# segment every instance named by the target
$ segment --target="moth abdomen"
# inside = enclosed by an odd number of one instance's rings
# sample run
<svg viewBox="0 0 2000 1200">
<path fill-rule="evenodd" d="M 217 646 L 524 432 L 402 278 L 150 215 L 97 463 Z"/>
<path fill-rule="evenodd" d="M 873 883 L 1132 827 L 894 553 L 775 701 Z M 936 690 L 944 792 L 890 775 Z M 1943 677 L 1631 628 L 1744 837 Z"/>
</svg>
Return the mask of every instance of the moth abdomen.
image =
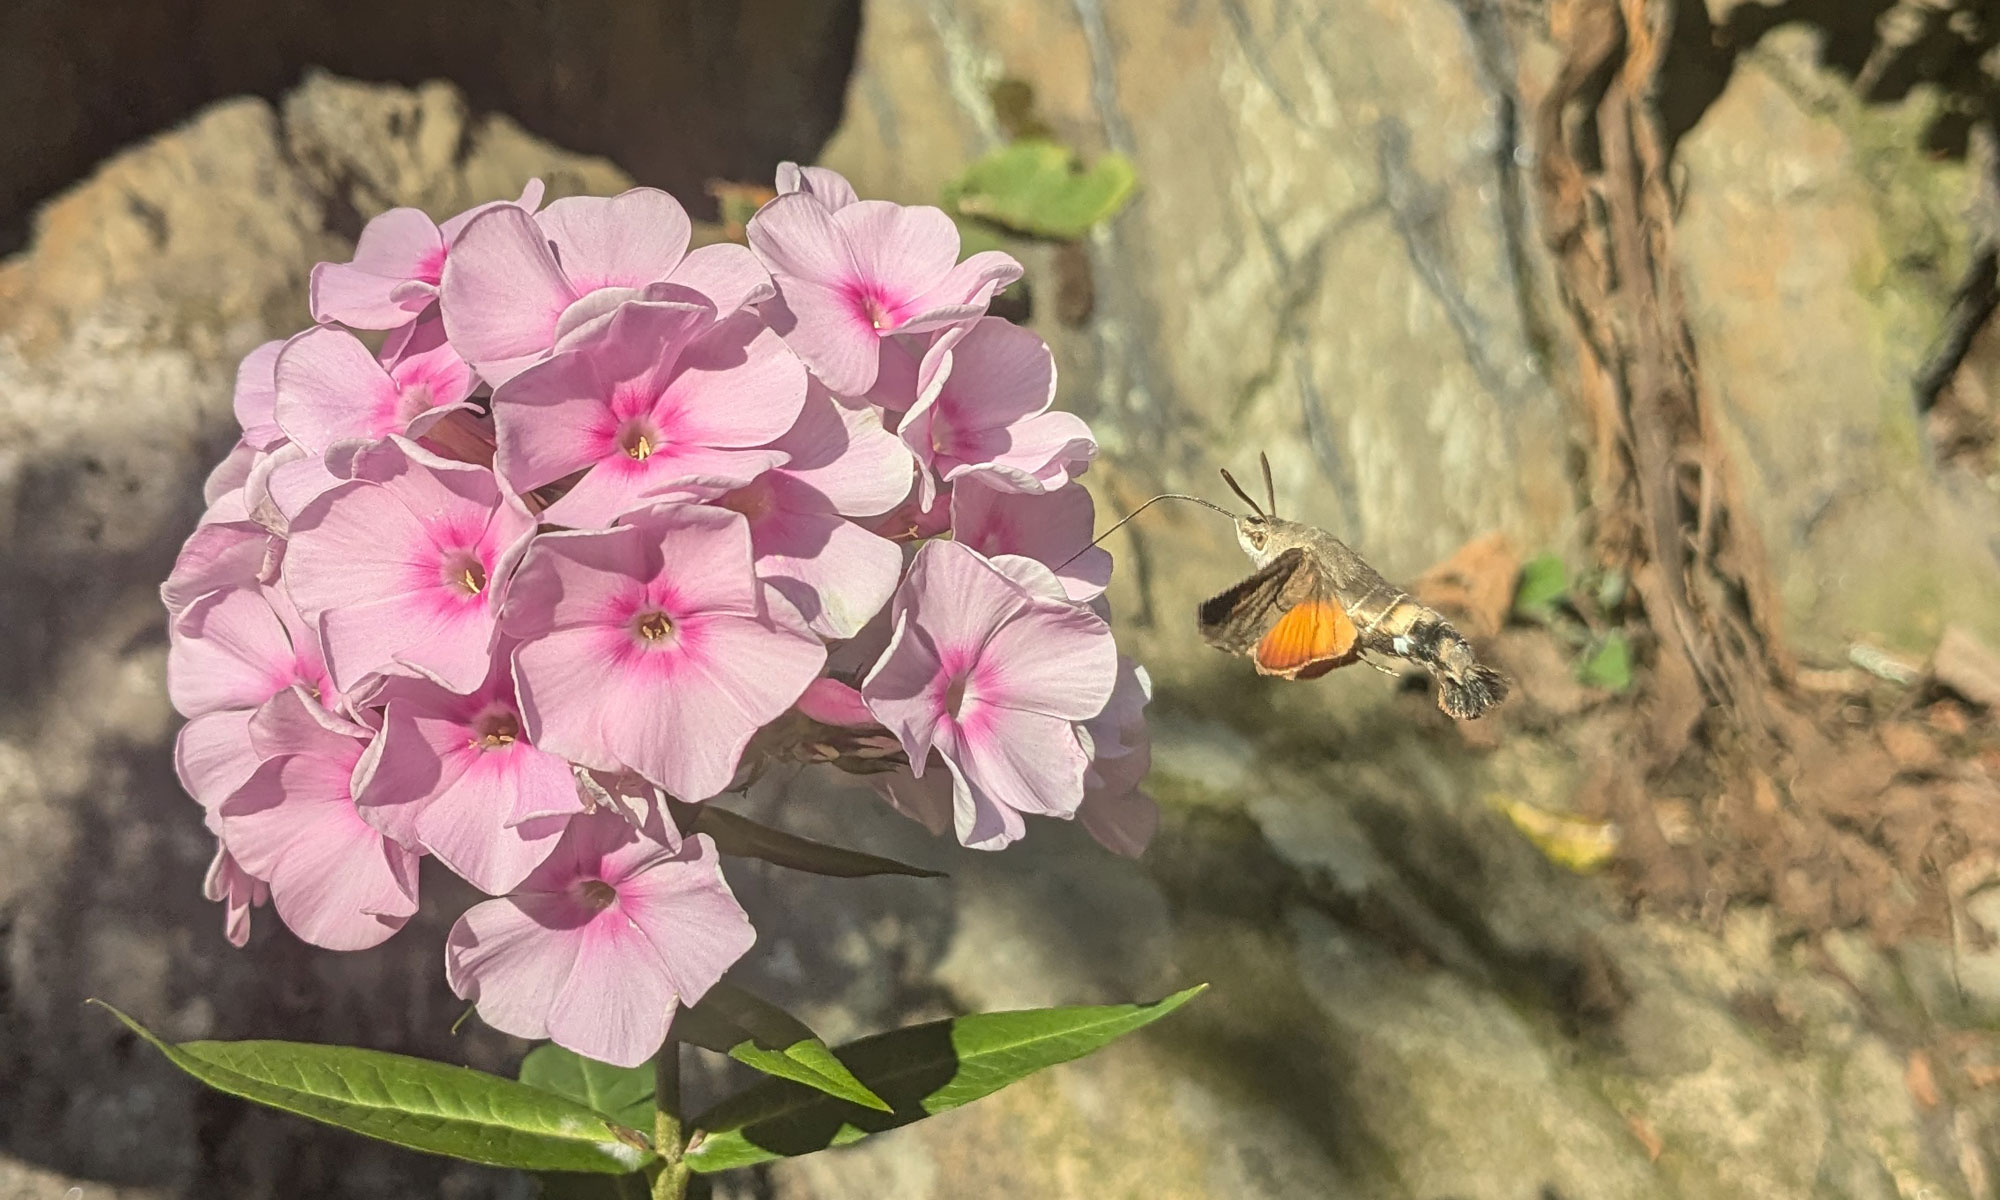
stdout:
<svg viewBox="0 0 2000 1200">
<path fill-rule="evenodd" d="M 1384 614 L 1375 631 L 1370 648 L 1423 665 L 1438 682 L 1438 706 L 1455 719 L 1475 719 L 1502 701 L 1508 693 L 1508 682 L 1499 673 L 1479 662 L 1472 645 L 1435 611 L 1406 599 Z"/>
</svg>

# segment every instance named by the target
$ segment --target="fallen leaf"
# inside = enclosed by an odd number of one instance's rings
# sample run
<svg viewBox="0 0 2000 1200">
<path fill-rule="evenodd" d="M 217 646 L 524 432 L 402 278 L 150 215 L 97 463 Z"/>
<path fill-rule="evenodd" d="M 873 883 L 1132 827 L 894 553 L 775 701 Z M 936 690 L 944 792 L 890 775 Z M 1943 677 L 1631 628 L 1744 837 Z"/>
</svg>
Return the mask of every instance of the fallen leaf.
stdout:
<svg viewBox="0 0 2000 1200">
<path fill-rule="evenodd" d="M 1466 631 L 1477 637 L 1491 637 L 1498 633 L 1514 601 L 1517 580 L 1521 573 L 1521 559 L 1506 533 L 1494 531 L 1467 542 L 1444 561 L 1429 568 L 1413 582 L 1416 598 L 1429 606 L 1463 618 Z"/>
<path fill-rule="evenodd" d="M 1529 803 L 1498 794 L 1488 796 L 1488 803 L 1505 816 L 1552 863 L 1579 874 L 1591 873 L 1605 865 L 1617 851 L 1620 843 L 1620 828 L 1613 822 L 1591 820 L 1567 814 L 1551 812 Z"/>
<path fill-rule="evenodd" d="M 1656 1130 L 1638 1114 L 1631 1114 L 1626 1117 L 1628 1127 L 1646 1151 L 1649 1162 L 1657 1162 L 1664 1150 L 1664 1142 Z"/>
<path fill-rule="evenodd" d="M 1989 709 L 2000 708 L 2000 656 L 1969 631 L 1960 626 L 1948 626 L 1945 631 L 1933 656 L 1931 674 L 1939 684 L 1966 699 Z"/>
<path fill-rule="evenodd" d="M 1883 724 L 1877 731 L 1883 747 L 1899 769 L 1907 771 L 1934 766 L 1941 760 L 1938 747 L 1926 732 L 1914 724 L 1903 722 L 1889 722 Z"/>
<path fill-rule="evenodd" d="M 1929 1056 L 1924 1050 L 1919 1049 L 1910 1054 L 1904 1078 L 1906 1088 L 1914 1101 L 1924 1109 L 1934 1109 L 1940 1104 L 1940 1098 Z"/>
</svg>

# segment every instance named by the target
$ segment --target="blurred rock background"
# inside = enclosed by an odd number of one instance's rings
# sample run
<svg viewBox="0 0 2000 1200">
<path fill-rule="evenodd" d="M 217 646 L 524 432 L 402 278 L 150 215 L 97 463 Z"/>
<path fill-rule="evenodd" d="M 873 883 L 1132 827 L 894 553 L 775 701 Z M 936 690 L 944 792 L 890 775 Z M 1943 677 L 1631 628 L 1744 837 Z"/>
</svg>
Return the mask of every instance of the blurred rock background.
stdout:
<svg viewBox="0 0 2000 1200">
<path fill-rule="evenodd" d="M 1433 0 L 1021 0 L 588 4 L 251 11 L 222 2 L 123 7 L 91 36 L 67 8 L 31 1 L 0 15 L 0 221 L 21 248 L 0 271 L 0 1197 L 529 1197 L 528 1180 L 401 1154 L 201 1092 L 79 1000 L 101 995 L 177 1038 L 269 1036 L 356 1042 L 506 1070 L 523 1048 L 470 1022 L 456 1038 L 437 942 L 467 898 L 434 878 L 412 930 L 360 956 L 310 952 L 266 919 L 238 953 L 199 894 L 207 837 L 172 776 L 158 582 L 198 511 L 199 480 L 235 436 L 228 401 L 236 357 L 303 324 L 305 273 L 392 204 L 449 212 L 544 176 L 553 196 L 657 183 L 706 210 L 707 181 L 764 182 L 780 157 L 823 160 L 871 194 L 920 203 L 1012 129 L 996 84 L 1081 155 L 1127 154 L 1141 182 L 1131 207 L 1076 248 L 1022 242 L 1031 322 L 1057 347 L 1064 403 L 1095 423 L 1106 454 L 1088 478 L 1106 515 L 1271 453 L 1282 506 L 1336 530 L 1395 578 L 1437 573 L 1522 687 L 1496 719 L 1461 728 L 1373 672 L 1280 688 L 1197 644 L 1190 606 L 1241 574 L 1240 552 L 1214 515 L 1163 507 L 1117 536 L 1119 636 L 1159 680 L 1152 787 L 1167 811 L 1161 837 L 1138 864 L 1110 857 L 1064 826 L 997 857 L 942 846 L 838 781 L 808 776 L 745 801 L 773 823 L 950 870 L 948 881 L 840 881 L 731 870 L 764 935 L 741 975 L 836 1039 L 958 1010 L 1148 998 L 1204 978 L 1213 992 L 1144 1035 L 953 1114 L 848 1149 L 716 1181 L 725 1197 L 1989 1197 L 2000 1169 L 2000 803 L 1989 645 L 2000 645 L 2000 344 L 1986 325 L 2000 225 L 1993 152 L 1995 15 L 1951 0 L 1788 3 Z M 1580 681 L 1556 624 L 1507 618 L 1519 562 L 1552 551 L 1599 585 L 1637 563 L 1606 560 L 1621 445 L 1592 399 L 1630 385 L 1592 360 L 1544 135 L 1616 147 L 1597 122 L 1622 87 L 1642 88 L 1665 155 L 1649 266 L 1684 324 L 1718 521 L 1763 554 L 1777 642 L 1761 651 L 1784 753 L 1704 692 L 1688 750 L 1638 754 L 1674 697 L 1670 615 L 1645 599 L 1574 599 L 1584 624 L 1631 631 L 1633 679 Z M 1605 28 L 1616 42 L 1593 72 L 1570 71 Z"/>
</svg>

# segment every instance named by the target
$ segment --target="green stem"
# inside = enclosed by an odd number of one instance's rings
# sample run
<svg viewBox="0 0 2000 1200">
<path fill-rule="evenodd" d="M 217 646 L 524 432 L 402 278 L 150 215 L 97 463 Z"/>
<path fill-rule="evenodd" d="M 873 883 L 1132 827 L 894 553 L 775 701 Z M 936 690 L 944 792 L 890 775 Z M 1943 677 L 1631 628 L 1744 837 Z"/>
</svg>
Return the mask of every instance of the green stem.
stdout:
<svg viewBox="0 0 2000 1200">
<path fill-rule="evenodd" d="M 680 1068 L 680 1044 L 670 1037 L 655 1058 L 655 1148 L 661 1159 L 660 1169 L 653 1182 L 651 1200 L 681 1200 L 685 1195 L 692 1173 L 684 1158 L 686 1135 L 681 1121 Z"/>
</svg>

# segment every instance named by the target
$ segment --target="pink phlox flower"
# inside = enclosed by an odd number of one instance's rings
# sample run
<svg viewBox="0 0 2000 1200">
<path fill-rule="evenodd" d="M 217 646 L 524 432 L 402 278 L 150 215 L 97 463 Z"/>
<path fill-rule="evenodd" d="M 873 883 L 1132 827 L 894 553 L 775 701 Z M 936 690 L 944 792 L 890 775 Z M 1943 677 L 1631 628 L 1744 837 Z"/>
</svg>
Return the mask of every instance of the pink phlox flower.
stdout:
<svg viewBox="0 0 2000 1200">
<path fill-rule="evenodd" d="M 226 940 L 239 949 L 248 943 L 250 931 L 251 909 L 267 903 L 270 895 L 268 884 L 245 871 L 218 838 L 217 850 L 204 879 L 203 892 L 205 899 L 224 904 L 224 929 Z"/>
<path fill-rule="evenodd" d="M 498 896 L 511 890 L 548 856 L 572 816 L 585 808 L 569 762 L 534 747 L 523 728 L 503 645 L 486 682 L 467 696 L 448 692 L 426 681 L 390 680 L 376 699 L 387 702 L 382 726 L 380 760 L 367 790 L 356 798 L 364 817 L 395 840 L 424 849 L 481 890 Z"/>
<path fill-rule="evenodd" d="M 469 694 L 487 678 L 499 610 L 509 573 L 535 531 L 535 520 L 486 468 L 442 459 L 397 435 L 357 450 L 347 465 L 351 478 L 314 499 L 291 524 L 283 577 L 291 599 L 316 626 L 331 675 L 342 690 L 350 690 L 370 673 L 427 677 L 452 691 Z"/>
<path fill-rule="evenodd" d="M 478 383 L 470 368 L 444 339 L 440 322 L 421 322 L 411 336 L 398 340 L 396 354 L 381 361 L 352 333 L 329 326 L 315 326 L 286 342 L 276 364 L 276 420 L 286 437 L 312 454 L 323 454 L 337 441 L 354 438 L 374 440 L 394 433 L 417 437 L 447 413 L 471 406 L 464 404 Z"/>
<path fill-rule="evenodd" d="M 919 472 L 920 499 L 928 508 L 935 489 L 931 475 L 949 482 L 974 472 L 995 489 L 1024 492 L 1052 491 L 1063 486 L 1095 456 L 1096 446 L 1087 425 L 1073 414 L 1051 410 L 1056 384 L 1055 363 L 1047 345 L 1032 331 L 989 316 L 946 332 L 926 352 L 921 369 L 919 399 L 899 424 L 898 434 L 928 472 Z"/>
<path fill-rule="evenodd" d="M 251 351 L 240 361 L 236 376 L 233 401 L 234 413 L 243 432 L 243 441 L 253 450 L 267 450 L 283 440 L 284 436 L 275 419 L 276 383 L 275 372 L 277 360 L 286 342 L 280 339 L 263 343 Z"/>
<path fill-rule="evenodd" d="M 678 1005 L 697 1002 L 754 943 L 755 930 L 723 880 L 715 848 L 706 836 L 690 837 L 676 850 L 645 837 L 613 812 L 576 817 L 553 853 L 511 895 L 476 905 L 461 917 L 446 940 L 447 978 L 455 994 L 476 1004 L 483 1022 L 503 1032 L 529 1039 L 548 1038 L 576 1053 L 621 1067 L 637 1066 L 659 1050 Z"/>
<path fill-rule="evenodd" d="M 931 541 L 920 548 L 891 606 L 895 628 L 889 647 L 860 688 L 870 710 L 902 742 L 917 777 L 924 775 L 932 749 L 938 752 L 954 781 L 953 814 L 959 841 L 972 848 L 995 849 L 1017 840 L 1024 833 L 1023 813 L 1071 817 L 1082 799 L 1088 758 L 1076 726 L 1101 712 L 1111 695 L 1116 676 L 1116 651 L 1108 626 L 1089 609 L 1025 588 L 974 551 L 953 541 Z"/>
<path fill-rule="evenodd" d="M 875 411 L 865 404 L 838 400 L 815 380 L 794 426 L 770 447 L 785 454 L 786 461 L 720 498 L 716 503 L 743 514 L 749 522 L 757 574 L 800 610 L 815 633 L 828 638 L 849 638 L 887 603 L 901 573 L 903 557 L 900 547 L 847 518 L 878 515 L 892 508 L 907 492 L 912 475 L 911 457 L 898 440 L 884 430 Z"/>
<path fill-rule="evenodd" d="M 1103 594 L 1109 583 L 1113 558 L 1103 547 L 1088 546 L 1094 534 L 1094 502 L 1089 492 L 1081 486 L 1065 486 L 1041 494 L 1000 491 L 988 485 L 986 473 L 975 472 L 960 480 L 953 490 L 950 505 L 953 538 L 990 558 L 1002 555 L 1021 555 L 1053 569 L 1069 599 L 1086 601 Z"/>
<path fill-rule="evenodd" d="M 324 711 L 298 687 L 272 698 L 250 723 L 251 739 L 263 763 L 219 808 L 222 838 L 242 870 L 267 882 L 278 917 L 304 941 L 330 949 L 353 950 L 380 944 L 400 928 L 417 909 L 418 855 L 381 834 L 357 812 L 354 796 L 365 787 L 375 764 L 368 730 Z"/>
<path fill-rule="evenodd" d="M 252 748 L 249 730 L 256 709 L 297 685 L 325 710 L 338 711 L 344 702 L 328 676 L 311 628 L 300 618 L 280 588 L 250 585 L 215 591 L 196 599 L 171 622 L 168 667 L 169 695 L 178 710 L 190 719 L 176 736 L 175 769 L 189 794 L 211 811 L 248 779 L 262 760 Z"/>
<path fill-rule="evenodd" d="M 510 489 L 522 494 L 585 472 L 543 515 L 548 522 L 576 527 L 603 526 L 633 509 L 662 498 L 712 497 L 749 482 L 787 457 L 770 445 L 797 422 L 806 392 L 807 372 L 780 340 L 747 311 L 719 320 L 707 303 L 636 302 L 623 305 L 607 322 L 550 359 L 527 369 L 497 390 L 493 403 L 497 443 L 495 465 Z"/>
<path fill-rule="evenodd" d="M 775 181 L 777 193 L 781 195 L 799 193 L 809 195 L 829 211 L 834 211 L 856 202 L 858 197 L 850 182 L 842 175 L 828 168 L 813 166 L 804 166 L 788 161 L 778 164 Z"/>
<path fill-rule="evenodd" d="M 371 219 L 362 231 L 350 263 L 319 263 L 310 275 L 309 300 L 314 321 L 321 323 L 336 322 L 356 329 L 391 330 L 413 321 L 435 303 L 448 254 L 460 231 L 476 215 L 502 205 L 531 215 L 540 204 L 544 189 L 541 179 L 530 179 L 518 200 L 485 203 L 452 217 L 441 226 L 420 210 L 406 207 L 390 209 Z"/>
<path fill-rule="evenodd" d="M 770 277 L 745 247 L 723 242 L 689 252 L 691 223 L 677 200 L 655 188 L 634 188 L 615 197 L 571 197 L 558 200 L 533 217 L 517 208 L 489 210 L 468 222 L 445 266 L 441 306 L 451 342 L 487 381 L 497 387 L 575 337 L 582 336 L 628 301 L 701 295 L 725 316 L 772 295 Z"/>
<path fill-rule="evenodd" d="M 802 191 L 775 197 L 748 222 L 746 233 L 751 248 L 771 274 L 778 295 L 763 306 L 768 320 L 832 391 L 845 396 L 862 396 L 874 386 L 880 367 L 882 339 L 900 333 L 920 333 L 980 316 L 995 293 L 1021 277 L 1021 264 L 1003 252 L 987 250 L 958 263 L 960 239 L 952 219 L 939 208 L 857 200 L 831 211 L 817 195 Z"/>
<path fill-rule="evenodd" d="M 1134 661 L 1121 655 L 1113 694 L 1102 713 L 1084 723 L 1082 729 L 1092 760 L 1085 777 L 1085 797 L 1077 813 L 1078 822 L 1104 847 L 1127 857 L 1138 857 L 1157 830 L 1160 815 L 1156 804 L 1140 787 L 1151 766 L 1150 741 L 1142 712 L 1153 694 L 1149 675 Z"/>
<path fill-rule="evenodd" d="M 198 525 L 247 521 L 251 519 L 245 491 L 250 474 L 263 452 L 251 447 L 247 441 L 240 440 L 210 472 L 203 483 L 204 511 L 198 521 Z"/>
<path fill-rule="evenodd" d="M 632 770 L 684 801 L 702 801 L 727 789 L 746 745 L 758 729 L 789 708 L 825 663 L 826 650 L 788 601 L 761 586 L 754 575 L 748 523 L 740 514 L 707 506 L 675 503 L 637 512 L 610 530 L 547 533 L 537 538 L 514 579 L 502 622 L 506 634 L 520 641 L 512 656 L 522 713 L 534 744 L 595 771 Z"/>
</svg>

